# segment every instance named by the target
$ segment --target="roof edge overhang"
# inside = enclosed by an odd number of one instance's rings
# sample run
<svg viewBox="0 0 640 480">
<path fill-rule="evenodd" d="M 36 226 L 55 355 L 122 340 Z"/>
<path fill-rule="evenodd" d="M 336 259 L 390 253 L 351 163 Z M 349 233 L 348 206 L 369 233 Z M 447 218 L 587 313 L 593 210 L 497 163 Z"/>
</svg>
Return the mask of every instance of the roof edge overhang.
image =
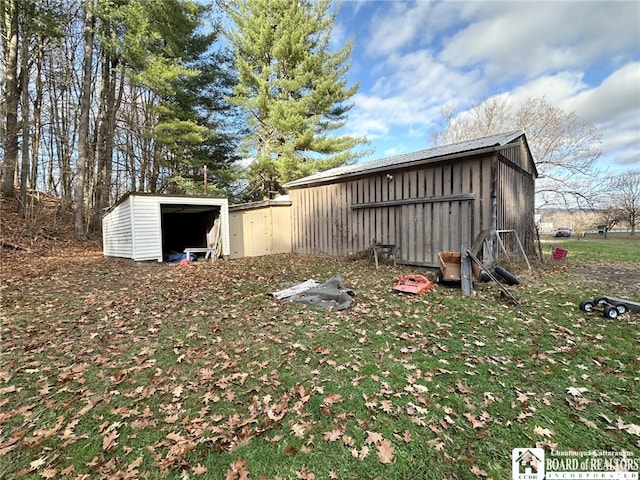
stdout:
<svg viewBox="0 0 640 480">
<path fill-rule="evenodd" d="M 384 163 L 370 168 L 360 169 L 351 172 L 339 171 L 334 174 L 323 175 L 319 172 L 310 176 L 287 182 L 283 186 L 288 189 L 304 188 L 345 181 L 356 178 L 360 178 L 382 172 L 394 171 L 427 164 L 446 162 L 456 159 L 496 152 L 512 147 L 517 140 L 523 139 L 534 180 L 539 176 L 524 130 L 520 129 L 514 131 L 482 138 L 470 142 L 486 139 L 497 139 L 497 142 L 474 148 L 446 153 L 439 155 L 429 156 L 429 152 L 435 149 L 428 149 L 416 152 L 414 154 L 424 153 L 425 157 L 421 159 L 409 159 L 395 163 Z M 373 163 L 379 163 L 385 159 L 372 160 Z M 392 160 L 397 157 L 387 157 Z M 469 142 L 459 142 L 464 144 Z"/>
<path fill-rule="evenodd" d="M 115 203 L 105 210 L 102 216 L 103 217 L 107 215 L 121 204 L 125 202 L 128 198 L 139 196 L 151 197 L 166 198 L 184 198 L 185 200 L 192 199 L 200 199 L 223 200 L 227 199 L 227 197 L 221 196 L 199 195 L 190 195 L 178 194 L 172 195 L 160 194 L 149 192 L 127 192 L 118 199 Z"/>
<path fill-rule="evenodd" d="M 271 200 L 267 200 L 263 201 L 251 202 L 239 204 L 229 205 L 229 211 L 236 211 L 256 209 L 269 207 L 274 206 L 290 206 L 294 203 L 290 200 L 285 201 Z"/>
</svg>

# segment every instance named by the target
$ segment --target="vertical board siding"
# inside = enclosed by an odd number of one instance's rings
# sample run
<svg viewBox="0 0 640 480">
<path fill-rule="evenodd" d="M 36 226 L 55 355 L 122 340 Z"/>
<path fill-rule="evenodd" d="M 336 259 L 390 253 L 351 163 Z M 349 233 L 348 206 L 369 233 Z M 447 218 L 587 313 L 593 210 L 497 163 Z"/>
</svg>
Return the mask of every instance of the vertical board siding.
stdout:
<svg viewBox="0 0 640 480">
<path fill-rule="evenodd" d="M 270 226 L 272 241 L 271 253 L 277 254 L 284 253 L 288 253 L 292 251 L 292 247 L 291 242 L 292 238 L 291 205 L 285 206 L 273 206 L 270 208 L 271 214 L 271 221 Z"/>
<path fill-rule="evenodd" d="M 344 256 L 366 251 L 375 242 L 399 246 L 398 258 L 401 263 L 438 266 L 437 252 L 441 250 L 459 251 L 462 245 L 471 246 L 480 231 L 495 229 L 515 229 L 523 242 L 532 233 L 527 231 L 528 216 L 533 217 L 534 178 L 524 168 L 531 164 L 520 157 L 525 150 L 518 143 L 502 152 L 508 155 L 491 153 L 445 162 L 428 164 L 410 168 L 401 168 L 337 182 L 332 184 L 294 188 L 289 192 L 293 203 L 293 250 L 298 253 Z M 444 196 L 470 194 L 475 196 L 475 200 L 419 201 Z M 498 206 L 496 225 L 491 225 L 493 196 Z M 384 202 L 408 200 L 406 204 L 384 205 Z"/>
<path fill-rule="evenodd" d="M 499 167 L 497 181 L 500 185 L 498 203 L 498 222 L 497 229 L 502 230 L 514 230 L 522 242 L 526 252 L 533 252 L 535 247 L 533 243 L 533 213 L 535 193 L 529 176 L 511 167 L 509 158 L 509 162 L 501 161 Z M 513 234 L 505 234 L 502 238 L 508 250 L 517 251 L 517 240 Z"/>
<path fill-rule="evenodd" d="M 229 216 L 230 234 L 230 258 L 233 259 L 245 257 L 244 246 L 245 238 L 246 238 L 244 230 L 244 217 L 243 212 L 239 211 L 235 212 L 230 212 Z"/>
</svg>

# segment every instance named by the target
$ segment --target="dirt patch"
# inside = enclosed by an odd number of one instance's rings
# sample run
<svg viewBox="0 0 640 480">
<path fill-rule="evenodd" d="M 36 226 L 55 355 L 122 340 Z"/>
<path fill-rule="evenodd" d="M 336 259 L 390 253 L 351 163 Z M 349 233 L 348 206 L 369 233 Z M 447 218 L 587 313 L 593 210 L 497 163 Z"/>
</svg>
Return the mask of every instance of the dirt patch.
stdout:
<svg viewBox="0 0 640 480">
<path fill-rule="evenodd" d="M 88 241 L 77 241 L 74 232 L 72 214 L 70 208 L 63 208 L 59 199 L 45 194 L 34 194 L 29 196 L 30 206 L 30 215 L 26 219 L 18 213 L 18 203 L 17 194 L 11 197 L 0 197 L 0 258 L 3 263 L 14 261 L 23 263 L 31 259 L 39 259 L 49 257 L 69 258 L 74 256 L 87 254 L 91 255 L 101 251 L 101 235 L 93 233 Z"/>
<path fill-rule="evenodd" d="M 576 276 L 588 283 L 593 284 L 594 288 L 601 290 L 601 294 L 608 294 L 614 296 L 625 296 L 635 300 L 640 300 L 640 270 L 637 266 L 626 264 L 609 264 L 595 263 L 591 264 L 568 267 L 567 272 L 569 275 Z"/>
</svg>

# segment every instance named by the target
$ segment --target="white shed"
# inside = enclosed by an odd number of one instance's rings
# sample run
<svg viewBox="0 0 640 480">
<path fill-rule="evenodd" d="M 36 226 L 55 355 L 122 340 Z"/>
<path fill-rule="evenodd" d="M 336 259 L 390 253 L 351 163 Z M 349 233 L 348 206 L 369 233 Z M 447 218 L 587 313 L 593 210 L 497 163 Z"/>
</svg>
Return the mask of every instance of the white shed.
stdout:
<svg viewBox="0 0 640 480">
<path fill-rule="evenodd" d="M 154 260 L 161 262 L 173 253 L 181 253 L 187 248 L 198 248 L 207 247 L 207 235 L 213 227 L 215 221 L 219 219 L 222 256 L 228 259 L 230 251 L 228 199 L 224 198 L 199 196 L 168 196 L 138 192 L 126 194 L 106 212 L 102 220 L 103 244 L 103 254 L 108 257 L 119 257 L 142 261 Z"/>
</svg>

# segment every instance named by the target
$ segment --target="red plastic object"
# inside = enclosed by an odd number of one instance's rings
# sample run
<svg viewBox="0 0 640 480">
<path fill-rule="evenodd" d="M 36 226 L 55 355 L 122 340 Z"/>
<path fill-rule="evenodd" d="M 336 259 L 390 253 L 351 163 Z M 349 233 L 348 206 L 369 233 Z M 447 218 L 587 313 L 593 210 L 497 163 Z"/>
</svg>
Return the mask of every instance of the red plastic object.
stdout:
<svg viewBox="0 0 640 480">
<path fill-rule="evenodd" d="M 565 260 L 568 252 L 566 249 L 556 247 L 554 248 L 553 248 L 551 253 L 554 260 Z"/>
<path fill-rule="evenodd" d="M 407 293 L 411 293 L 419 295 L 429 291 L 435 288 L 435 285 L 427 278 L 421 275 L 400 275 L 397 283 L 392 288 L 395 290 Z"/>
</svg>

